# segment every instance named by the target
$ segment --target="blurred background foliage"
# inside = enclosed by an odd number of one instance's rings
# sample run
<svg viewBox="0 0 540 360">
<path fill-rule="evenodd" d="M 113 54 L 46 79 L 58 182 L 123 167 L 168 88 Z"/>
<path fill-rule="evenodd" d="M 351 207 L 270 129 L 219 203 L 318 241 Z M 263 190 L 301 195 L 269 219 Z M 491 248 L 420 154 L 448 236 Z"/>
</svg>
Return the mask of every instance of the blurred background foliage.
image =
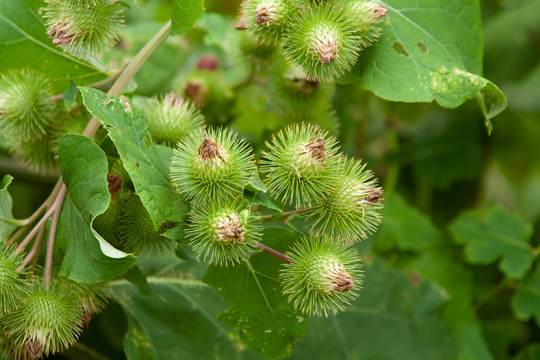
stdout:
<svg viewBox="0 0 540 360">
<path fill-rule="evenodd" d="M 182 94 L 188 81 L 197 81 L 209 87 L 202 110 L 209 124 L 231 126 L 250 141 L 257 154 L 270 134 L 292 122 L 315 122 L 338 137 L 346 153 L 363 159 L 375 173 L 385 191 L 384 219 L 378 232 L 359 245 L 367 265 L 365 286 L 358 300 L 348 312 L 329 319 L 310 318 L 308 334 L 297 343 L 291 359 L 540 359 L 540 269 L 538 258 L 540 215 L 540 0 L 481 0 L 484 35 L 484 76 L 498 85 L 508 98 L 508 108 L 493 121 L 494 131 L 489 137 L 483 125 L 482 113 L 473 100 L 452 111 L 433 104 L 388 103 L 359 88 L 357 84 L 325 85 L 319 89 L 327 98 L 320 105 L 289 114 L 287 96 L 280 96 L 279 81 L 272 76 L 279 65 L 266 64 L 259 60 L 272 54 L 272 49 L 261 49 L 249 63 L 234 54 L 239 45 L 251 46 L 241 32 L 234 31 L 239 0 L 206 0 L 206 10 L 195 29 L 182 36 L 172 37 L 153 54 L 135 78 L 137 95 L 164 94 L 174 89 Z M 130 304 L 113 303 L 93 321 L 74 348 L 53 358 L 92 359 L 120 359 L 125 357 L 122 342 L 130 321 L 136 316 L 149 327 L 160 327 L 142 320 L 143 314 L 163 313 L 162 305 L 178 300 L 173 293 L 159 293 L 168 303 L 155 298 L 140 298 L 133 289 L 116 284 L 112 293 L 121 291 Z M 131 6 L 119 45 L 105 56 L 104 62 L 112 68 L 119 68 L 139 50 L 170 16 L 172 2 L 152 0 L 144 7 Z M 30 173 L 3 151 L 0 155 L 0 176 L 9 173 L 16 178 L 9 190 L 14 199 L 14 216 L 20 218 L 27 216 L 47 197 L 56 178 L 54 174 L 43 176 Z M 191 275 L 200 279 L 201 267 L 169 255 L 162 259 L 144 258 L 139 262 L 147 276 L 169 271 L 180 274 L 188 268 Z M 213 318 L 227 306 L 209 287 L 202 296 L 208 304 L 208 316 Z M 260 358 L 253 350 L 237 348 L 223 357 L 251 359 Z M 200 69 L 199 59 L 210 54 L 218 58 L 219 68 L 210 70 Z M 214 358 L 212 354 L 201 353 L 199 358 Z M 130 306 L 138 310 L 130 314 Z"/>
</svg>

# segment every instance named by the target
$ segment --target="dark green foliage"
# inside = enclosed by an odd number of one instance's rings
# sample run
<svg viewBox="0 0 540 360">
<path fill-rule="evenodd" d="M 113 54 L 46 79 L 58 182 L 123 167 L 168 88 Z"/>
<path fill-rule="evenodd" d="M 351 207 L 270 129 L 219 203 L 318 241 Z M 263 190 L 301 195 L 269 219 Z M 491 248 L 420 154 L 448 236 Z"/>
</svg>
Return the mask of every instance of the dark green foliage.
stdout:
<svg viewBox="0 0 540 360">
<path fill-rule="evenodd" d="M 113 11 L 113 16 L 87 25 L 110 23 L 120 42 L 109 52 L 91 38 L 84 55 L 79 34 L 62 32 L 68 28 L 50 19 L 57 4 L 81 4 L 80 0 L 0 1 L 0 117 L 15 120 L 11 107 L 29 99 L 4 88 L 23 84 L 6 78 L 23 69 L 40 96 L 36 107 L 45 115 L 30 132 L 15 131 L 1 122 L 0 141 L 0 358 L 20 360 L 41 353 L 46 357 L 129 359 L 297 359 L 526 360 L 538 358 L 540 311 L 539 221 L 540 205 L 539 95 L 540 83 L 538 0 L 500 1 L 455 0 L 421 1 L 397 0 L 269 0 L 223 1 L 215 0 L 89 1 L 93 11 Z M 27 218 L 47 197 L 60 173 L 68 192 L 58 215 L 55 192 L 35 217 Z M 210 169 L 192 167 L 206 138 L 218 143 L 216 152 L 205 153 Z M 151 40 L 171 18 L 171 33 L 188 33 L 168 38 L 155 52 Z M 43 286 L 47 244 L 54 237 L 50 290 Z M 101 27 L 105 45 L 116 41 L 110 27 Z M 34 229 L 24 250 L 15 255 L 14 248 Z M 186 115 L 190 120 L 179 124 L 169 120 Z M 101 128 L 94 137 L 91 125 L 97 120 Z M 173 146 L 191 153 L 189 162 Z M 201 127 L 201 113 L 208 125 L 206 132 Z M 220 148 L 236 153 L 234 160 Z M 219 166 L 235 168 L 230 175 Z M 50 217 L 34 227 L 46 212 Z M 110 296 L 111 306 L 101 314 Z"/>
</svg>

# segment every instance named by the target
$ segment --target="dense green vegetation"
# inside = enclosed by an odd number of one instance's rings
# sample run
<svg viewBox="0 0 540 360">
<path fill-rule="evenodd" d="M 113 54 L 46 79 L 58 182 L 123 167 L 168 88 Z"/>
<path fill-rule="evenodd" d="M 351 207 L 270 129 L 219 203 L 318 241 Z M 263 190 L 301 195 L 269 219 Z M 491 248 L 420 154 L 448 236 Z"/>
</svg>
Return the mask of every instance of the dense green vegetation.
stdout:
<svg viewBox="0 0 540 360">
<path fill-rule="evenodd" d="M 540 209 L 540 0 L 439 0 L 435 1 L 275 0 L 163 0 L 115 2 L 100 0 L 0 1 L 0 359 L 49 358 L 90 359 L 418 359 L 527 360 L 540 358 L 540 264 L 538 260 Z M 83 3 L 99 8 L 104 17 L 83 18 Z"/>
</svg>

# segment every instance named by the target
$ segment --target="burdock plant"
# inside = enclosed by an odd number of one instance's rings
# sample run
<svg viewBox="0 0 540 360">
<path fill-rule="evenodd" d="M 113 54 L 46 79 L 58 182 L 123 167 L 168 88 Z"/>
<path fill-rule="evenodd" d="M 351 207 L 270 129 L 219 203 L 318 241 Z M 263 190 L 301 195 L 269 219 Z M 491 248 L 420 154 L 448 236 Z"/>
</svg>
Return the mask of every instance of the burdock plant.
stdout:
<svg viewBox="0 0 540 360">
<path fill-rule="evenodd" d="M 244 187 L 248 184 L 248 180 L 255 170 L 251 149 L 245 141 L 237 138 L 236 134 L 230 129 L 217 128 L 217 129 L 199 130 L 184 138 L 179 142 L 175 150 L 171 161 L 170 174 L 173 184 L 177 191 L 196 202 L 212 200 L 221 200 L 233 198 L 239 195 Z"/>
<path fill-rule="evenodd" d="M 288 296 L 288 300 L 303 313 L 318 316 L 332 314 L 343 311 L 345 306 L 349 304 L 358 296 L 358 292 L 361 288 L 363 274 L 358 254 L 355 249 L 342 246 L 328 238 L 318 237 L 304 237 L 302 241 L 294 245 L 291 251 L 287 253 L 291 261 L 285 264 L 280 276 L 283 284 L 283 293 Z"/>
</svg>

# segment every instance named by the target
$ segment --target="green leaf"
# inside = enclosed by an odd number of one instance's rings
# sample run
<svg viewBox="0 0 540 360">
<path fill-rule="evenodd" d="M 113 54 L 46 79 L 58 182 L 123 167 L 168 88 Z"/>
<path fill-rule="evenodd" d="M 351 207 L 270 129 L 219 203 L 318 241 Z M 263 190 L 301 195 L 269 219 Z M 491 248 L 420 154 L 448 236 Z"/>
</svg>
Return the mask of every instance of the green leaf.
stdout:
<svg viewBox="0 0 540 360">
<path fill-rule="evenodd" d="M 443 310 L 443 315 L 455 340 L 459 359 L 492 360 L 494 359 L 484 337 L 481 324 L 476 313 L 476 305 L 473 298 L 474 285 L 472 272 L 463 262 L 460 249 L 442 244 L 431 248 L 412 261 L 409 265 L 415 270 L 414 277 L 427 279 L 435 282 L 446 289 L 449 295 L 449 300 Z"/>
<path fill-rule="evenodd" d="M 159 146 L 152 145 L 148 129 L 148 121 L 143 111 L 139 109 L 132 109 L 126 99 L 107 95 L 100 91 L 90 88 L 80 88 L 84 103 L 89 112 L 100 121 L 118 150 L 124 166 L 134 184 L 135 190 L 149 214 L 154 224 L 156 231 L 164 221 L 181 222 L 186 218 L 187 207 L 172 187 L 168 179 L 169 165 L 162 156 L 164 151 L 171 151 Z"/>
<path fill-rule="evenodd" d="M 379 230 L 377 233 L 375 243 L 377 247 L 383 250 L 387 250 L 396 247 L 402 250 L 409 250 L 421 252 L 435 245 L 441 241 L 441 231 L 432 223 L 431 219 L 409 204 L 398 194 L 394 192 L 390 195 L 386 196 L 384 202 L 385 206 L 381 213 L 383 217 L 383 221 Z"/>
<path fill-rule="evenodd" d="M 528 273 L 517 285 L 517 290 L 512 300 L 512 307 L 516 317 L 524 321 L 526 321 L 533 317 L 538 325 L 540 325 L 540 266 L 537 266 L 534 272 Z"/>
<path fill-rule="evenodd" d="M 138 290 L 140 295 L 145 296 L 150 296 L 154 294 L 148 282 L 146 277 L 138 266 L 134 266 L 124 274 L 124 279 L 136 286 Z"/>
<path fill-rule="evenodd" d="M 518 214 L 511 214 L 499 207 L 494 207 L 488 210 L 468 211 L 463 213 L 451 224 L 449 229 L 457 243 L 465 245 L 465 251 L 469 262 L 473 264 L 490 264 L 501 258 L 499 266 L 502 272 L 512 278 L 520 278 L 531 268 L 535 254 L 529 243 L 533 229 L 531 225 L 523 220 Z"/>
<path fill-rule="evenodd" d="M 229 267 L 210 266 L 202 280 L 216 289 L 231 306 L 218 317 L 228 326 L 238 330 L 243 343 L 268 358 L 278 358 L 291 353 L 295 342 L 305 334 L 307 326 L 305 320 L 287 301 L 286 297 L 282 295 L 280 281 L 278 277 L 281 261 L 267 254 L 258 253 L 242 264 Z M 299 237 L 296 233 L 289 229 L 282 227 L 266 227 L 264 236 L 265 244 L 279 251 L 286 249 L 288 244 L 292 244 Z"/>
<path fill-rule="evenodd" d="M 456 359 L 455 349 L 446 324 L 441 317 L 440 311 L 447 299 L 447 295 L 443 289 L 428 281 L 419 282 L 414 279 L 410 279 L 400 271 L 389 267 L 384 261 L 376 258 L 371 265 L 366 266 L 366 281 L 358 299 L 345 312 L 330 318 L 310 318 L 308 322 L 310 329 L 305 337 L 298 342 L 290 359 L 323 359 L 328 360 L 357 359 L 382 360 L 386 359 L 415 360 L 432 360 Z"/>
<path fill-rule="evenodd" d="M 506 108 L 506 100 L 503 93 L 492 83 L 478 75 L 482 70 L 482 32 L 479 1 L 459 0 L 443 0 L 435 2 L 418 2 L 410 0 L 390 0 L 382 3 L 389 11 L 381 24 L 382 30 L 381 36 L 374 46 L 363 54 L 364 59 L 355 67 L 361 76 L 360 83 L 362 88 L 372 91 L 378 96 L 391 101 L 420 102 L 430 102 L 434 100 L 443 107 L 456 108 L 468 99 L 478 97 L 489 130 L 490 126 L 489 120 Z"/>
<path fill-rule="evenodd" d="M 193 28 L 197 20 L 204 10 L 204 0 L 173 0 L 172 25 L 172 34 L 180 34 Z"/>
<path fill-rule="evenodd" d="M 8 221 L 10 220 L 14 220 L 12 213 L 12 209 L 13 203 L 12 198 L 7 189 L 11 183 L 13 179 L 13 177 L 9 175 L 5 175 L 2 180 L 0 184 L 0 242 L 10 236 L 13 231 L 18 227 Z"/>
<path fill-rule="evenodd" d="M 80 85 L 93 83 L 103 79 L 107 76 L 94 66 L 65 53 L 60 48 L 52 46 L 52 39 L 48 38 L 44 23 L 38 14 L 40 7 L 45 5 L 42 1 L 32 0 L 20 1 L 0 1 L 0 54 L 0 72 L 10 68 L 32 67 L 41 71 L 49 77 L 53 85 L 53 92 L 62 92 L 70 86 L 70 80 Z"/>
<path fill-rule="evenodd" d="M 105 154 L 90 138 L 80 135 L 65 135 L 59 143 L 59 154 L 63 180 L 69 191 L 69 196 L 66 200 L 60 216 L 58 228 L 58 240 L 65 253 L 60 270 L 60 274 L 78 282 L 92 283 L 106 281 L 121 275 L 125 272 L 136 262 L 137 258 L 116 249 L 91 228 L 94 218 L 105 212 L 109 204 L 110 196 L 106 179 L 108 168 Z"/>
<path fill-rule="evenodd" d="M 269 209 L 277 211 L 280 215 L 284 210 L 283 205 L 277 201 L 271 198 L 267 193 L 259 192 L 245 192 L 244 195 L 248 202 L 249 206 L 256 206 L 258 205 L 263 206 Z"/>
<path fill-rule="evenodd" d="M 257 169 L 253 172 L 248 180 L 248 184 L 245 188 L 246 190 L 253 191 L 261 192 L 266 193 L 267 189 L 266 185 L 262 182 L 258 173 Z"/>
<path fill-rule="evenodd" d="M 128 320 L 128 331 L 124 340 L 124 348 L 128 360 L 134 359 L 141 360 L 209 359 L 238 359 L 237 345 L 233 337 L 222 324 L 215 320 L 216 314 L 226 306 L 210 287 L 197 280 L 185 279 L 149 278 L 150 287 L 158 296 L 145 297 L 141 296 L 135 287 L 124 281 L 115 281 L 108 287 L 108 291 L 123 308 Z"/>
<path fill-rule="evenodd" d="M 89 283 L 98 283 L 113 279 L 122 275 L 137 261 L 137 258 L 131 255 L 126 256 L 126 254 L 114 248 L 106 241 L 95 236 L 93 231 L 90 227 L 83 219 L 68 194 L 65 201 L 60 215 L 55 244 L 62 248 L 65 253 L 59 273 L 60 275 L 71 279 L 78 282 Z"/>
<path fill-rule="evenodd" d="M 528 346 L 519 353 L 516 357 L 512 358 L 514 360 L 540 360 L 540 343 L 537 342 L 532 344 Z"/>
<path fill-rule="evenodd" d="M 445 112 L 439 111 L 434 113 L 440 116 L 434 117 L 435 121 L 429 121 L 423 129 L 417 132 L 415 139 L 405 146 L 404 152 L 412 158 L 414 175 L 418 179 L 426 179 L 437 188 L 446 190 L 454 183 L 458 181 L 478 179 L 482 168 L 482 147 L 479 140 L 481 131 L 479 124 L 473 121 L 461 111 L 454 112 L 449 117 L 445 117 Z"/>
</svg>

